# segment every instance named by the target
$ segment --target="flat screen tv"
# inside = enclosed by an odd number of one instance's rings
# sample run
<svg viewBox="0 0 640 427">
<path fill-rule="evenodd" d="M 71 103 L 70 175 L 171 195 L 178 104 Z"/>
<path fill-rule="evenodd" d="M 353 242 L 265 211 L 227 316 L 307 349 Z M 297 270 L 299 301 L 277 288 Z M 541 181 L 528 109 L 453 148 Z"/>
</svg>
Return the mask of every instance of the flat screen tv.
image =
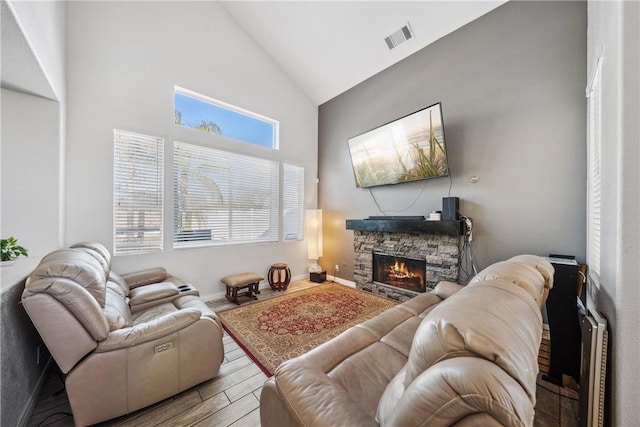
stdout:
<svg viewBox="0 0 640 427">
<path fill-rule="evenodd" d="M 357 187 L 362 188 L 401 183 L 440 177 L 448 176 L 447 156 L 441 104 L 437 103 L 349 139 L 348 143 Z"/>
</svg>

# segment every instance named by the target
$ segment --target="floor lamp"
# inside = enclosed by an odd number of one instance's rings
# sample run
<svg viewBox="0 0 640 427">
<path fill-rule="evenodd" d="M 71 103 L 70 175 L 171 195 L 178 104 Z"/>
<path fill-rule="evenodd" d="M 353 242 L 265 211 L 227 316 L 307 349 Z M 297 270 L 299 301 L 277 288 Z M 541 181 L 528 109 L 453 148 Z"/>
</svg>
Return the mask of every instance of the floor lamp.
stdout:
<svg viewBox="0 0 640 427">
<path fill-rule="evenodd" d="M 307 242 L 308 258 L 313 262 L 309 264 L 310 280 L 317 282 L 322 282 L 326 280 L 326 274 L 318 263 L 318 259 L 323 256 L 322 222 L 322 209 L 313 209 L 305 211 L 305 238 Z M 324 278 L 320 277 L 324 273 Z"/>
</svg>

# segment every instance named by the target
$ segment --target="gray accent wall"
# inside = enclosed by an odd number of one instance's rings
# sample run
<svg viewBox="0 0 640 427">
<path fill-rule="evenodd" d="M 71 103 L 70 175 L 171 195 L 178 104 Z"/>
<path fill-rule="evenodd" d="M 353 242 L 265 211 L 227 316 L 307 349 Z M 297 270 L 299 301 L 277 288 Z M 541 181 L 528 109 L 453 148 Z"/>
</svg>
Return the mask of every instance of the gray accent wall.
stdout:
<svg viewBox="0 0 640 427">
<path fill-rule="evenodd" d="M 25 311 L 20 302 L 22 293 L 24 289 L 24 280 L 1 291 L 0 320 L 1 324 L 0 343 L 1 352 L 0 363 L 2 381 L 0 390 L 2 407 L 0 421 L 1 426 L 21 426 L 26 424 L 38 398 L 45 373 L 45 369 L 50 356 L 39 335 Z M 38 348 L 40 348 L 40 357 L 38 361 Z"/>
<path fill-rule="evenodd" d="M 319 262 L 332 275 L 336 263 L 340 268 L 338 278 L 353 280 L 353 232 L 345 230 L 345 220 L 363 218 L 373 215 L 425 215 L 442 207 L 442 198 L 448 195 L 460 197 L 460 213 L 473 218 L 473 256 L 479 269 L 499 260 L 521 253 L 545 254 L 554 253 L 576 255 L 579 261 L 585 260 L 586 150 L 586 50 L 587 8 L 585 2 L 518 2 L 507 3 L 324 104 L 319 107 L 319 204 L 324 212 L 324 256 Z M 346 140 L 351 137 L 430 105 L 442 101 L 447 146 L 451 177 L 368 189 L 356 189 Z M 478 177 L 478 183 L 470 183 L 470 177 Z"/>
</svg>

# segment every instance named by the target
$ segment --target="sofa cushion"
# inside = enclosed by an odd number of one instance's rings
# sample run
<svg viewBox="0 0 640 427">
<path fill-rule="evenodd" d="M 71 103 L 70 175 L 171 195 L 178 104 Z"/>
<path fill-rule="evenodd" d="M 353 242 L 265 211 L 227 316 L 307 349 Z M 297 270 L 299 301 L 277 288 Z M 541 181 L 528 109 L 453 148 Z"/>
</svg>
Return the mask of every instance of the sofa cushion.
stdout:
<svg viewBox="0 0 640 427">
<path fill-rule="evenodd" d="M 31 280 L 39 283 L 38 287 L 45 286 L 52 283 L 56 279 L 68 279 L 88 291 L 100 306 L 104 308 L 106 287 L 106 274 L 103 268 L 95 258 L 84 251 L 72 249 L 61 249 L 50 253 L 43 258 L 38 266 L 32 273 L 30 277 Z M 33 292 L 37 292 L 36 286 L 29 288 Z"/>
<path fill-rule="evenodd" d="M 456 357 L 441 362 L 424 371 L 405 389 L 403 385 L 403 370 L 394 378 L 386 389 L 379 406 L 376 419 L 381 426 L 392 427 L 415 426 L 420 425 L 434 427 L 458 426 L 461 421 L 462 425 L 483 426 L 504 426 L 521 427 L 533 425 L 534 411 L 532 402 L 523 389 L 510 375 L 495 364 L 485 359 L 476 357 Z"/>
<path fill-rule="evenodd" d="M 55 300 L 67 309 L 82 325 L 95 341 L 99 341 L 105 338 L 109 332 L 109 325 L 103 312 L 106 296 L 106 280 L 104 271 L 95 258 L 85 252 L 73 249 L 62 249 L 53 252 L 44 257 L 36 268 L 27 279 L 22 297 L 23 302 L 34 294 L 45 294 Z"/>
<path fill-rule="evenodd" d="M 416 316 L 411 316 L 411 317 L 399 324 L 391 331 L 382 337 L 379 341 L 392 348 L 404 356 L 405 360 L 409 355 L 413 337 L 422 320 L 422 317 Z"/>
<path fill-rule="evenodd" d="M 112 285 L 107 287 L 105 306 L 103 310 L 108 322 L 110 331 L 112 331 L 126 327 L 131 326 L 132 323 L 131 312 L 127 302 L 127 298 L 121 294 L 121 288 Z"/>
<path fill-rule="evenodd" d="M 427 315 L 416 332 L 407 364 L 404 386 L 408 387 L 423 371 L 443 360 L 465 356 L 481 357 L 495 363 L 520 383 L 534 402 L 536 377 L 538 369 L 537 362 L 538 345 L 541 339 L 541 312 L 527 291 L 506 280 L 487 280 L 474 286 L 469 286 L 441 303 Z"/>
<path fill-rule="evenodd" d="M 542 274 L 533 266 L 524 262 L 511 261 L 509 260 L 495 263 L 481 271 L 471 280 L 467 286 L 471 286 L 486 280 L 497 279 L 506 280 L 527 291 L 535 300 L 539 307 L 544 303 L 546 292 L 545 284 L 547 282 Z"/>
<path fill-rule="evenodd" d="M 406 361 L 406 357 L 392 348 L 380 342 L 376 342 L 357 353 L 357 357 L 348 357 L 327 374 L 337 384 L 349 392 L 351 398 L 372 420 L 375 416 L 379 400 L 388 384 L 396 372 L 402 368 Z"/>
<path fill-rule="evenodd" d="M 553 287 L 554 269 L 550 262 L 543 258 L 535 255 L 525 254 L 515 256 L 509 259 L 509 261 L 523 262 L 535 268 L 544 277 L 545 281 L 545 287 L 549 289 Z"/>
<path fill-rule="evenodd" d="M 129 287 L 126 281 L 117 273 L 113 271 L 110 271 L 107 283 L 107 288 L 111 288 L 123 296 L 128 297 L 130 292 Z"/>
<path fill-rule="evenodd" d="M 177 312 L 179 309 L 171 302 L 165 302 L 151 307 L 139 312 L 132 314 L 133 322 L 134 326 L 139 324 L 144 323 L 151 321 L 156 318 Z"/>
<path fill-rule="evenodd" d="M 95 258 L 100 264 L 104 270 L 106 275 L 108 276 L 111 268 L 111 255 L 105 246 L 99 243 L 93 242 L 80 242 L 71 246 L 71 248 L 81 250 L 87 253 Z"/>
<path fill-rule="evenodd" d="M 404 381 L 406 373 L 406 365 L 402 368 L 401 368 L 387 386 L 379 402 L 375 418 L 376 422 L 380 425 L 387 425 L 387 422 L 391 417 L 399 401 L 405 390 Z"/>
</svg>

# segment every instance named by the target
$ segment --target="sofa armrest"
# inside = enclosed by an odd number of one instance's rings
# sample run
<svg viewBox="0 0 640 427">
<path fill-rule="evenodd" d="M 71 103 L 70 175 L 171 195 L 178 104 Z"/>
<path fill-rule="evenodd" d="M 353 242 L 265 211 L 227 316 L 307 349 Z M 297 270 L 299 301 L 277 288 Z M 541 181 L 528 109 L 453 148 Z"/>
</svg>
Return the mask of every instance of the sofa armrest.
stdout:
<svg viewBox="0 0 640 427">
<path fill-rule="evenodd" d="M 443 299 L 445 299 L 451 296 L 456 293 L 460 290 L 464 288 L 464 286 L 454 282 L 446 281 L 440 281 L 435 287 L 433 291 L 436 295 Z"/>
<path fill-rule="evenodd" d="M 331 425 L 376 426 L 375 421 L 361 409 L 345 389 L 331 379 L 326 373 L 303 358 L 296 358 L 283 363 L 274 373 L 275 387 L 264 387 L 261 396 L 261 425 L 266 427 L 273 426 L 282 426 L 284 422 L 295 425 Z"/>
<path fill-rule="evenodd" d="M 129 304 L 132 308 L 135 306 L 141 305 L 160 300 L 178 296 L 179 290 L 175 284 L 168 282 L 160 282 L 137 287 L 131 290 L 129 295 L 130 299 Z"/>
<path fill-rule="evenodd" d="M 167 273 L 167 277 L 164 281 L 172 283 L 177 287 L 188 284 L 183 280 L 181 279 L 171 275 L 170 273 Z M 192 286 L 194 285 L 188 285 L 191 286 L 195 291 L 195 287 Z"/>
<path fill-rule="evenodd" d="M 132 289 L 141 286 L 164 281 L 170 276 L 165 269 L 160 267 L 157 267 L 129 273 L 120 276 L 128 283 L 130 289 Z"/>
<path fill-rule="evenodd" d="M 202 313 L 196 309 L 190 308 L 185 308 L 172 313 L 166 314 L 155 319 L 126 328 L 119 329 L 112 331 L 106 339 L 99 343 L 95 351 L 97 353 L 102 353 L 124 348 L 130 347 L 157 339 L 171 334 L 183 329 L 201 319 Z"/>
</svg>

